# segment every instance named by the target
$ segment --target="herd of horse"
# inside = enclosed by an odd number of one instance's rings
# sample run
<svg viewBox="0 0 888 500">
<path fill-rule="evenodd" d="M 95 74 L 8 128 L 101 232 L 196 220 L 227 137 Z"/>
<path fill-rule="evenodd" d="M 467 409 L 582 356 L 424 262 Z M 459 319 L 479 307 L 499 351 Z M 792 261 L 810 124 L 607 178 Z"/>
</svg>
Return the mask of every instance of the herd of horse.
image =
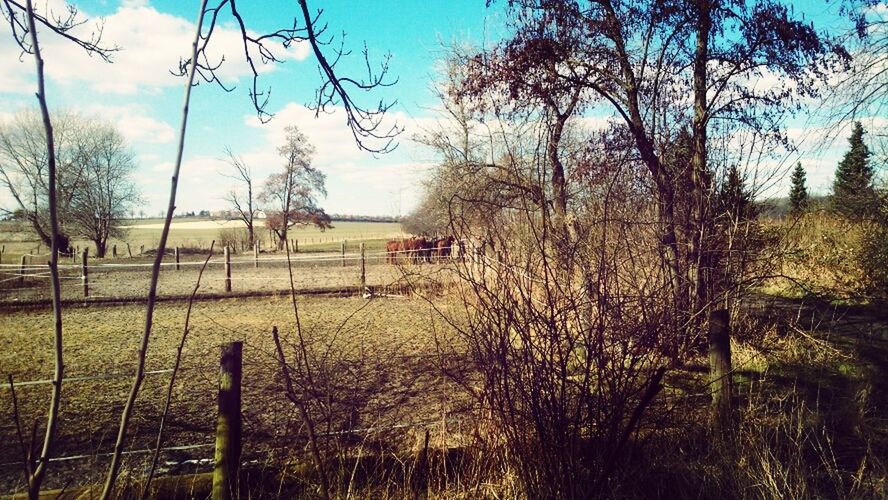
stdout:
<svg viewBox="0 0 888 500">
<path fill-rule="evenodd" d="M 390 264 L 402 261 L 416 263 L 439 261 L 446 258 L 450 258 L 453 253 L 455 238 L 451 236 L 436 238 L 414 237 L 390 241 L 386 244 L 387 260 Z"/>
</svg>

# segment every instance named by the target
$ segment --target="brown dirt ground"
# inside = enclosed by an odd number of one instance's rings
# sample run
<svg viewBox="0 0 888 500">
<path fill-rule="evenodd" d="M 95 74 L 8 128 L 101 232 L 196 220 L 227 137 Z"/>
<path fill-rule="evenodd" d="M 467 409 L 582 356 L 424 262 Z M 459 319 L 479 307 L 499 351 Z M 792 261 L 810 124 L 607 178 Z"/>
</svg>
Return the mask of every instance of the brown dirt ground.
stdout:
<svg viewBox="0 0 888 500">
<path fill-rule="evenodd" d="M 318 384 L 336 388 L 342 399 L 314 406 L 321 432 L 389 425 L 439 418 L 444 410 L 453 406 L 453 387 L 439 374 L 433 333 L 444 327 L 420 298 L 340 298 L 300 297 L 299 306 L 302 327 L 312 352 L 319 362 L 313 375 Z M 280 328 L 291 363 L 295 358 L 295 332 L 292 305 L 288 298 L 273 297 L 195 302 L 191 318 L 191 327 L 176 384 L 165 446 L 212 443 L 220 344 L 237 339 L 244 341 L 243 419 L 245 459 L 270 449 L 291 446 L 301 450 L 302 423 L 294 406 L 285 399 L 280 370 L 273 357 L 272 326 Z M 144 319 L 143 306 L 131 305 L 70 308 L 64 311 L 66 377 L 133 372 Z M 65 383 L 56 456 L 91 454 L 110 450 L 131 377 Z M 50 378 L 52 372 L 51 317 L 48 310 L 22 310 L 0 314 L 0 372 L 20 382 Z M 127 439 L 127 449 L 144 449 L 153 444 L 169 378 L 166 373 L 146 377 Z M 170 302 L 158 304 L 146 370 L 171 368 L 184 323 L 186 303 Z M 0 495 L 22 487 L 18 467 L 10 464 L 19 458 L 9 389 L 0 387 Z M 97 480 L 107 461 L 93 458 L 52 464 L 46 487 L 60 487 L 73 478 L 71 486 Z M 17 387 L 20 412 L 26 429 L 47 409 L 50 385 Z M 165 459 L 206 458 L 212 456 L 211 448 L 162 455 L 162 466 Z M 135 471 L 143 467 L 146 455 L 132 456 L 124 465 Z"/>
</svg>

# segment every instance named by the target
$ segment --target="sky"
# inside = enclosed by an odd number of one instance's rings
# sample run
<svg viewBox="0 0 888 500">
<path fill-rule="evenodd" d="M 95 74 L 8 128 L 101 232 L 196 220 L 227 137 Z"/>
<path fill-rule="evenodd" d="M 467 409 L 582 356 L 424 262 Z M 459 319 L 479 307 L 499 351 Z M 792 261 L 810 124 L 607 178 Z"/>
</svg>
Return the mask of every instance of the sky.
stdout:
<svg viewBox="0 0 888 500">
<path fill-rule="evenodd" d="M 309 2 L 312 9 L 323 8 L 322 16 L 337 44 L 341 39 L 352 52 L 340 69 L 349 74 L 361 70 L 363 46 L 368 48 L 371 64 L 381 62 L 385 54 L 391 54 L 390 73 L 398 82 L 367 97 L 363 102 L 396 101 L 387 118 L 405 129 L 393 154 L 375 155 L 358 150 L 341 112 L 318 116 L 307 107 L 320 80 L 315 62 L 305 43 L 275 52 L 285 62 L 260 67 L 260 89 L 272 89 L 267 110 L 275 116 L 265 125 L 257 119 L 248 96 L 248 72 L 231 16 L 222 17 L 210 46 L 211 57 L 226 57 L 218 75 L 233 91 L 227 92 L 214 84 L 200 84 L 193 92 L 177 207 L 177 213 L 228 208 L 223 196 L 234 186 L 223 158 L 227 147 L 249 164 L 259 180 L 283 165 L 276 151 L 282 141 L 286 125 L 297 125 L 316 148 L 314 164 L 327 175 L 327 197 L 319 203 L 331 214 L 404 215 L 416 205 L 420 191 L 419 182 L 434 163 L 434 153 L 412 141 L 410 137 L 433 124 L 436 99 L 431 87 L 445 45 L 467 41 L 476 46 L 488 45 L 504 31 L 502 2 L 487 9 L 484 0 L 421 1 L 417 0 L 337 0 Z M 131 0 L 116 2 L 96 0 L 77 3 L 81 17 L 91 20 L 79 29 L 90 30 L 102 21 L 104 44 L 120 47 L 108 64 L 48 33 L 41 38 L 48 80 L 47 94 L 51 109 L 65 109 L 109 120 L 121 130 L 133 150 L 138 166 L 134 179 L 143 193 L 146 214 L 157 215 L 166 206 L 181 114 L 183 79 L 170 74 L 190 48 L 198 2 Z M 824 145 L 825 127 L 802 116 L 789 123 L 790 136 L 802 143 L 799 152 L 776 161 L 789 167 L 801 158 L 814 191 L 827 192 L 844 141 Z M 36 108 L 34 65 L 12 42 L 8 24 L 0 25 L 0 120 L 24 108 Z M 295 1 L 263 1 L 238 4 L 249 30 L 261 33 L 290 26 L 297 13 Z M 839 23 L 835 9 L 818 0 L 794 4 L 794 9 L 821 26 Z M 37 8 L 62 13 L 65 5 L 61 0 L 37 0 Z M 785 192 L 789 176 L 771 186 L 771 195 Z"/>
</svg>

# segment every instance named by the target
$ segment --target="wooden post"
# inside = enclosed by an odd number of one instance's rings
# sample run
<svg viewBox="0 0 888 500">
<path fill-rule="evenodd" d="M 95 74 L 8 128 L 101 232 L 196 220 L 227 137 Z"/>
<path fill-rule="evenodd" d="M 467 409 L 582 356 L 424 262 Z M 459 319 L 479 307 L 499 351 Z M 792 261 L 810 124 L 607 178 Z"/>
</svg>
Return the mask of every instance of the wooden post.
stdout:
<svg viewBox="0 0 888 500">
<path fill-rule="evenodd" d="M 216 428 L 215 453 L 212 499 L 225 499 L 238 498 L 236 489 L 238 484 L 237 478 L 241 452 L 241 391 L 242 369 L 242 342 L 236 341 L 223 345 L 220 362 L 220 377 L 218 395 L 218 416 Z"/>
<path fill-rule="evenodd" d="M 255 268 L 259 268 L 259 253 L 260 251 L 259 246 L 259 242 L 257 239 L 254 243 L 254 266 Z"/>
<path fill-rule="evenodd" d="M 112 256 L 113 258 L 117 258 L 118 256 L 117 252 L 117 248 L 116 244 L 113 244 L 112 247 Z"/>
<path fill-rule="evenodd" d="M 89 297 L 89 289 L 88 266 L 88 247 L 83 249 L 81 266 L 82 270 L 82 278 L 83 294 L 84 298 Z"/>
<path fill-rule="evenodd" d="M 365 247 L 365 243 L 361 241 L 360 246 L 360 274 L 362 293 L 366 288 L 366 278 Z"/>
<path fill-rule="evenodd" d="M 143 256 L 144 254 L 144 245 L 140 245 L 139 254 L 139 256 Z"/>
<path fill-rule="evenodd" d="M 26 255 L 21 256 L 20 270 L 19 285 L 24 284 L 25 278 Z"/>
<path fill-rule="evenodd" d="M 178 246 L 176 247 L 175 248 L 175 270 L 180 270 L 180 251 Z"/>
<path fill-rule="evenodd" d="M 231 292 L 231 271 L 230 250 L 228 246 L 224 246 L 225 272 L 225 292 Z"/>
<path fill-rule="evenodd" d="M 299 251 L 298 247 L 299 245 L 298 239 L 294 239 L 293 251 L 294 253 L 298 253 Z"/>
<path fill-rule="evenodd" d="M 709 347 L 710 383 L 712 399 L 711 406 L 711 414 L 713 429 L 720 432 L 730 431 L 732 415 L 732 368 L 730 346 L 730 336 L 729 313 L 724 309 L 710 311 L 709 322 Z"/>
<path fill-rule="evenodd" d="M 341 264 L 344 268 L 346 264 L 345 259 L 345 254 L 346 242 L 344 239 L 341 243 Z"/>
</svg>

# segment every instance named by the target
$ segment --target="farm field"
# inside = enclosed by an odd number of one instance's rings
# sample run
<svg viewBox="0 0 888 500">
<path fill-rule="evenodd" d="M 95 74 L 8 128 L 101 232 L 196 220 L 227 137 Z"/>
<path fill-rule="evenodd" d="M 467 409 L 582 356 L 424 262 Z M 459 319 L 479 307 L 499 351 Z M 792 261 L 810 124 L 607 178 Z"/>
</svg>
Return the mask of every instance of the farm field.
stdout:
<svg viewBox="0 0 888 500">
<path fill-rule="evenodd" d="M 291 229 L 289 237 L 297 241 L 301 251 L 314 251 L 338 250 L 341 241 L 355 244 L 365 240 L 375 248 L 383 248 L 385 240 L 404 236 L 399 223 L 336 221 L 333 228 L 323 231 L 313 227 L 298 227 Z M 174 219 L 170 231 L 167 248 L 180 247 L 206 250 L 214 239 L 218 247 L 223 230 L 243 230 L 244 224 L 239 221 Z M 113 239 L 109 241 L 108 254 L 110 259 L 112 245 L 117 245 L 119 256 L 128 256 L 126 244 L 130 246 L 129 250 L 136 256 L 143 245 L 146 251 L 157 247 L 162 229 L 162 221 L 149 219 L 127 221 L 127 236 L 123 239 Z M 12 232 L 9 223 L 0 223 L 0 243 L 4 248 L 1 264 L 17 264 L 22 254 L 45 254 L 49 251 L 30 231 Z M 262 239 L 262 249 L 273 248 L 268 231 L 264 227 L 264 220 L 258 220 L 256 237 Z M 95 253 L 92 242 L 74 239 L 71 245 L 92 248 L 90 255 L 94 257 Z"/>
<path fill-rule="evenodd" d="M 316 374 L 325 383 L 346 385 L 343 402 L 318 410 L 325 433 L 373 426 L 382 427 L 431 421 L 459 406 L 458 395 L 437 368 L 434 334 L 447 328 L 431 313 L 426 302 L 417 298 L 299 298 L 301 324 L 312 352 L 327 356 L 329 371 Z M 300 451 L 303 445 L 289 441 L 299 420 L 294 406 L 286 400 L 270 331 L 278 326 L 288 356 L 295 356 L 293 309 L 288 298 L 266 298 L 196 302 L 193 307 L 190 330 L 183 352 L 181 373 L 177 379 L 165 446 L 212 444 L 220 344 L 235 340 L 244 341 L 243 413 L 245 459 L 251 459 L 286 445 Z M 65 312 L 65 376 L 69 378 L 133 372 L 144 313 L 142 305 L 69 308 Z M 52 373 L 51 316 L 47 310 L 6 312 L 0 318 L 0 336 L 6 345 L 0 352 L 0 372 L 12 375 L 19 384 L 16 391 L 22 422 L 30 422 L 44 413 L 50 385 L 25 385 L 25 381 L 46 380 Z M 56 456 L 90 455 L 110 450 L 117 421 L 131 380 L 126 377 L 69 382 L 65 384 Z M 187 311 L 185 303 L 163 303 L 158 306 L 147 362 L 149 372 L 172 367 Z M 126 445 L 131 451 L 152 447 L 170 374 L 162 373 L 147 376 Z M 60 477 L 75 477 L 78 484 L 98 480 L 106 463 L 101 456 L 56 463 L 48 487 L 63 487 Z M 0 446 L 0 495 L 21 489 L 20 472 L 13 464 L 18 458 L 16 446 Z M 162 472 L 189 472 L 188 467 L 163 463 L 212 457 L 212 446 L 161 455 Z M 0 442 L 13 444 L 16 440 L 11 418 L 0 423 Z M 129 455 L 123 467 L 142 475 L 145 455 Z M 5 385 L 0 391 L 0 407 L 11 408 L 11 393 Z M 409 429 L 397 432 L 402 438 Z"/>
<path fill-rule="evenodd" d="M 293 272 L 293 282 L 297 291 L 326 289 L 333 290 L 359 287 L 361 283 L 361 254 L 349 252 L 344 258 L 338 253 L 293 254 L 290 261 Z M 88 272 L 89 299 L 139 298 L 145 296 L 148 289 L 153 259 L 149 258 L 90 260 Z M 233 293 L 289 292 L 289 276 L 286 257 L 282 252 L 261 255 L 258 268 L 252 255 L 238 254 L 231 258 L 231 287 Z M 26 269 L 26 278 L 21 282 L 18 266 L 0 268 L 0 304 L 50 299 L 51 290 L 47 272 L 36 264 Z M 400 284 L 405 273 L 442 271 L 446 266 L 446 262 L 398 265 L 388 263 L 384 254 L 370 250 L 365 259 L 365 284 L 371 287 L 385 287 Z M 168 256 L 162 267 L 158 290 L 159 296 L 186 296 L 191 293 L 197 281 L 205 256 L 193 254 L 181 259 L 178 271 L 173 257 Z M 217 253 L 211 260 L 201 280 L 199 295 L 225 293 L 225 278 L 224 259 Z M 62 299 L 77 300 L 84 298 L 81 264 L 61 264 Z"/>
</svg>

